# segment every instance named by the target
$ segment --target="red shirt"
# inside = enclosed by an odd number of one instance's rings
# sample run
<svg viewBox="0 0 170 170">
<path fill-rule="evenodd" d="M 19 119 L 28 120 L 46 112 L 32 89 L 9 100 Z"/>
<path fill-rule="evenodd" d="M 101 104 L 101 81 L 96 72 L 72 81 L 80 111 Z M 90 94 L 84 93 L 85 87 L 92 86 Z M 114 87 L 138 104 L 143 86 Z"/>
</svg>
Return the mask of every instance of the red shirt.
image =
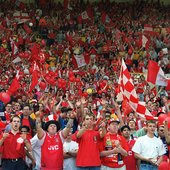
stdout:
<svg viewBox="0 0 170 170">
<path fill-rule="evenodd" d="M 23 127 L 24 125 L 30 127 L 28 128 L 32 128 L 30 126 L 29 119 L 25 118 L 24 119 L 23 117 L 22 122 Z"/>
<path fill-rule="evenodd" d="M 18 145 L 17 141 L 19 137 L 20 138 L 21 133 L 19 131 L 15 136 L 10 130 L 9 135 L 4 141 L 2 146 L 3 146 L 2 158 L 9 159 L 24 158 L 25 158 L 25 151 L 24 146 L 25 146 L 24 142 L 19 145 Z"/>
<path fill-rule="evenodd" d="M 63 144 L 59 134 L 58 132 L 55 136 L 49 136 L 47 132 L 45 137 L 44 142 L 42 146 L 41 153 L 42 157 L 41 158 L 41 165 L 42 169 L 43 169 L 50 170 L 48 169 L 55 170 L 62 170 L 63 166 Z"/>
<path fill-rule="evenodd" d="M 86 132 L 80 137 L 82 138 L 78 138 L 77 141 L 79 144 L 79 148 L 76 159 L 76 166 L 80 167 L 95 166 L 100 166 L 101 164 L 99 149 L 98 144 L 100 136 L 98 131 L 90 130 L 86 130 Z"/>
<path fill-rule="evenodd" d="M 137 168 L 137 161 L 134 156 L 134 151 L 133 153 L 132 148 L 136 141 L 134 140 L 129 140 L 128 143 L 129 148 L 128 152 L 128 156 L 124 157 L 124 159 L 123 160 L 126 166 L 126 170 L 137 170 L 136 166 Z"/>
<path fill-rule="evenodd" d="M 111 134 L 108 132 L 105 136 L 100 146 L 100 151 L 102 151 L 112 149 L 115 147 L 115 141 L 119 141 L 121 145 L 121 147 L 127 151 L 129 150 L 127 142 L 123 136 L 116 134 Z M 123 164 L 118 164 L 118 154 L 113 154 L 111 155 L 106 157 L 102 157 L 101 160 L 103 165 L 108 167 L 115 168 L 119 168 L 123 166 L 124 166 L 124 162 Z"/>
<path fill-rule="evenodd" d="M 30 130 L 30 134 L 32 134 L 32 128 L 30 124 L 29 119 L 25 118 L 23 118 L 22 121 L 22 126 L 28 126 Z"/>
</svg>

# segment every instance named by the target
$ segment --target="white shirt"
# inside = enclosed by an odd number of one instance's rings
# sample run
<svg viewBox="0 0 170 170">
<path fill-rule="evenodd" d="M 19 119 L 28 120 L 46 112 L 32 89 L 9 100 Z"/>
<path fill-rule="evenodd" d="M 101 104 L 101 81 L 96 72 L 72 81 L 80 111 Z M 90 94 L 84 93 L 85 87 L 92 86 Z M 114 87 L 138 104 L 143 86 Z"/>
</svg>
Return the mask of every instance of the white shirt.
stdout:
<svg viewBox="0 0 170 170">
<path fill-rule="evenodd" d="M 36 161 L 36 165 L 35 169 L 38 170 L 40 170 L 41 160 L 41 145 L 39 144 L 39 140 L 37 136 L 37 134 L 29 141 L 31 142 L 32 150 L 33 155 Z"/>
<path fill-rule="evenodd" d="M 76 158 L 75 157 L 71 157 L 71 158 L 64 159 L 64 163 L 63 168 L 65 170 L 75 170 L 76 168 L 76 163 L 75 165 Z M 71 152 L 78 150 L 78 143 L 73 141 L 69 142 L 64 142 L 63 146 L 64 152 L 68 152 L 71 151 L 69 152 L 73 151 Z"/>
<path fill-rule="evenodd" d="M 133 147 L 132 150 L 132 151 L 141 155 L 146 158 L 152 158 L 156 160 L 159 156 L 161 156 L 166 153 L 166 151 L 164 147 L 163 142 L 158 138 L 154 136 L 155 137 L 151 138 L 146 135 L 145 136 L 139 137 L 136 141 L 136 142 Z"/>
</svg>

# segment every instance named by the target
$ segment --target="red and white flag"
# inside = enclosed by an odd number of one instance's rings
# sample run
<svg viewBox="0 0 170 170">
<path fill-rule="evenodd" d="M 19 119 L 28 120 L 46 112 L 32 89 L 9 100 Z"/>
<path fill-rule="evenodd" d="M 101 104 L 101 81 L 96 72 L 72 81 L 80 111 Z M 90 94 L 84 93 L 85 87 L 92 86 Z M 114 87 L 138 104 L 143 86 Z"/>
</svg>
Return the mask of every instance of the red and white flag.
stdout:
<svg viewBox="0 0 170 170">
<path fill-rule="evenodd" d="M 144 27 L 144 31 L 148 32 L 152 32 L 153 31 L 153 27 L 151 25 L 145 24 Z"/>
<path fill-rule="evenodd" d="M 22 61 L 20 57 L 17 57 L 12 61 L 14 64 L 19 62 Z"/>
<path fill-rule="evenodd" d="M 26 22 L 30 20 L 30 17 L 28 13 L 23 12 L 19 11 L 15 11 L 13 14 L 13 16 L 17 23 L 20 24 Z"/>
<path fill-rule="evenodd" d="M 148 45 L 149 47 L 148 42 L 149 42 L 148 38 L 144 35 L 142 35 L 142 47 L 146 48 Z"/>
<path fill-rule="evenodd" d="M 157 62 L 150 60 L 149 61 L 148 68 L 147 81 L 152 83 L 153 84 L 160 86 L 166 86 L 166 89 L 169 90 L 170 90 L 170 79 L 166 78 L 164 73 L 162 69 L 158 64 Z"/>
<path fill-rule="evenodd" d="M 72 10 L 72 7 L 70 5 L 70 0 L 64 0 L 63 5 L 64 3 L 64 8 L 67 9 Z"/>
<path fill-rule="evenodd" d="M 10 39 L 11 47 L 12 51 L 12 55 L 13 57 L 16 53 L 17 55 L 18 49 L 18 48 L 14 40 L 12 39 Z"/>
<path fill-rule="evenodd" d="M 107 14 L 103 11 L 102 13 L 101 20 L 103 23 L 112 24 L 112 21 L 108 14 Z"/>
<path fill-rule="evenodd" d="M 89 61 L 89 56 L 86 56 L 82 54 L 78 55 L 73 55 L 72 59 L 72 63 L 73 63 L 75 67 L 79 68 L 84 66 L 88 64 L 90 60 Z"/>
<path fill-rule="evenodd" d="M 83 20 L 90 18 L 89 17 L 87 11 L 85 11 L 81 13 L 81 16 Z"/>
<path fill-rule="evenodd" d="M 135 112 L 142 117 L 145 117 L 146 119 L 150 118 L 154 119 L 154 117 L 152 115 L 145 106 L 143 102 L 140 102 L 137 96 L 136 91 L 134 87 L 134 85 L 129 72 L 127 68 L 123 59 L 122 60 L 122 64 L 119 78 L 119 82 L 120 91 L 125 99 L 127 99 L 128 103 Z"/>
</svg>

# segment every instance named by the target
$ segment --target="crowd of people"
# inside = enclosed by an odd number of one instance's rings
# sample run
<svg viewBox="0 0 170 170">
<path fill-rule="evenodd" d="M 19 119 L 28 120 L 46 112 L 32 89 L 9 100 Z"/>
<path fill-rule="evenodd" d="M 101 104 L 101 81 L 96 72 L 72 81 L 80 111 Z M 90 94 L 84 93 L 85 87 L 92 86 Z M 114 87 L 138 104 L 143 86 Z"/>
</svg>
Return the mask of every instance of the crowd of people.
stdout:
<svg viewBox="0 0 170 170">
<path fill-rule="evenodd" d="M 1 137 L 0 141 L 1 151 L 1 165 L 4 170 L 38 169 L 47 170 L 120 170 L 157 170 L 163 170 L 168 168 L 169 158 L 170 132 L 170 91 L 164 86 L 152 85 L 146 78 L 149 60 L 153 60 L 160 66 L 165 74 L 169 75 L 170 65 L 170 24 L 169 20 L 170 8 L 159 2 L 138 0 L 131 3 L 118 3 L 105 0 L 94 2 L 79 0 L 65 0 L 60 2 L 40 0 L 33 3 L 25 3 L 13 0 L 7 0 L 1 3 L 0 15 L 0 121 Z M 127 99 L 121 100 L 119 78 L 122 58 L 124 60 L 132 79 L 140 102 L 143 102 L 153 118 L 143 117 L 130 107 Z"/>
</svg>

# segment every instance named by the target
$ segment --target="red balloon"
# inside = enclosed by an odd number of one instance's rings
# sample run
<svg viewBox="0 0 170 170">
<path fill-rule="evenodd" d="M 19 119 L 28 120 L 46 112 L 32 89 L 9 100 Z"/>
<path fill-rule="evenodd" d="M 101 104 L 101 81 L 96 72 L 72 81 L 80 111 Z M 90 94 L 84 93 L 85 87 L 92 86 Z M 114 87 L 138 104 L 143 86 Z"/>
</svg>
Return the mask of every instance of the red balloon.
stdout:
<svg viewBox="0 0 170 170">
<path fill-rule="evenodd" d="M 169 163 L 165 161 L 161 162 L 158 168 L 158 170 L 168 170 L 169 166 Z"/>
<path fill-rule="evenodd" d="M 9 94 L 5 92 L 2 92 L 1 95 L 1 100 L 3 103 L 7 103 L 10 102 L 11 99 Z"/>
<path fill-rule="evenodd" d="M 41 90 L 45 90 L 46 86 L 46 83 L 42 81 L 39 83 L 39 85 L 41 89 Z"/>
<path fill-rule="evenodd" d="M 158 117 L 158 124 L 159 126 L 164 124 L 165 119 L 167 118 L 167 114 L 160 114 Z"/>
<path fill-rule="evenodd" d="M 168 123 L 168 127 L 170 130 L 170 118 L 169 115 L 166 119 L 165 117 L 165 121 L 169 122 Z"/>
</svg>

